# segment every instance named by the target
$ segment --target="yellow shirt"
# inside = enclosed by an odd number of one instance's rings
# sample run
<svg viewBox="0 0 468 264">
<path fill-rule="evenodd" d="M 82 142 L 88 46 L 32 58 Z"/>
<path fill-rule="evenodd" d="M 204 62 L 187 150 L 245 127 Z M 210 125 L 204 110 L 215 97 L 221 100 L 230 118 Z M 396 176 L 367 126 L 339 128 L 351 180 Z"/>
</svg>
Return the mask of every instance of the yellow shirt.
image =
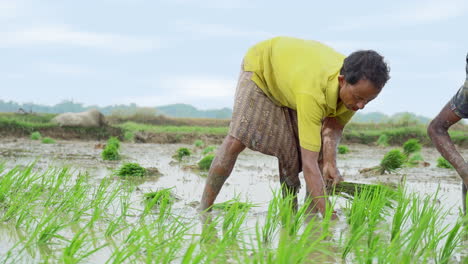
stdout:
<svg viewBox="0 0 468 264">
<path fill-rule="evenodd" d="M 275 104 L 297 110 L 298 118 L 298 125 L 300 146 L 311 151 L 320 152 L 321 142 L 321 132 L 322 120 L 326 117 L 335 117 L 343 126 L 349 121 L 355 112 L 346 108 L 342 103 L 338 103 L 338 76 L 345 57 L 331 48 L 319 42 L 286 37 L 277 37 L 259 43 L 248 50 L 244 60 L 244 71 L 253 72 L 252 79 Z"/>
</svg>

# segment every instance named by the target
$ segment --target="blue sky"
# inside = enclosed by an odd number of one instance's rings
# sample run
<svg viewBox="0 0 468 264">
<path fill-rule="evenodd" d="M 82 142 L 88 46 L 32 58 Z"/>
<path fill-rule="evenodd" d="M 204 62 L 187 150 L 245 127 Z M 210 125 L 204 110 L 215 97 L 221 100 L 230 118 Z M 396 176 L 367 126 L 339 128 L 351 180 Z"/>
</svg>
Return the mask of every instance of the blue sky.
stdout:
<svg viewBox="0 0 468 264">
<path fill-rule="evenodd" d="M 136 0 L 60 0 L 0 0 L 0 76 L 1 88 L 0 99 L 53 105 L 64 100 L 71 100 L 89 105 L 96 104 L 100 106 L 135 103 L 142 106 L 156 106 L 175 103 L 188 103 L 202 109 L 232 107 L 233 96 L 242 58 L 249 47 L 262 40 L 279 35 L 319 40 L 346 54 L 358 49 L 373 49 L 384 55 L 391 68 L 391 79 L 378 98 L 367 106 L 364 112 L 379 111 L 388 114 L 409 111 L 430 117 L 435 116 L 465 80 L 465 57 L 468 51 L 468 0 L 422 1 L 335 1 L 175 0 L 150 1 Z"/>
</svg>

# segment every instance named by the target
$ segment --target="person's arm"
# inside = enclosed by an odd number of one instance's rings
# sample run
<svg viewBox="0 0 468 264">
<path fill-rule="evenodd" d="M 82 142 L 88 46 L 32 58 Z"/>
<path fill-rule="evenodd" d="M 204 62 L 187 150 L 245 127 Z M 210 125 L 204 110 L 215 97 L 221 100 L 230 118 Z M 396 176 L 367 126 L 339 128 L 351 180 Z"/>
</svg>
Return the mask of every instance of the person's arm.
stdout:
<svg viewBox="0 0 468 264">
<path fill-rule="evenodd" d="M 428 134 L 436 148 L 441 154 L 456 170 L 462 179 L 465 185 L 468 186 L 468 164 L 457 150 L 450 137 L 448 133 L 448 129 L 454 124 L 458 122 L 461 118 L 454 113 L 450 106 L 449 102 L 441 111 L 431 122 L 427 130 Z"/>
<path fill-rule="evenodd" d="M 342 134 L 344 126 L 338 122 L 336 118 L 332 117 L 328 117 L 324 119 L 322 127 L 322 139 L 323 177 L 327 183 L 336 184 L 344 180 L 343 179 L 337 167 L 336 160 L 337 147 L 341 139 Z"/>
<path fill-rule="evenodd" d="M 311 151 L 301 147 L 302 168 L 306 185 L 306 192 L 312 197 L 311 209 L 318 210 L 324 216 L 326 209 L 325 186 L 319 167 L 318 162 L 319 152 Z"/>
</svg>

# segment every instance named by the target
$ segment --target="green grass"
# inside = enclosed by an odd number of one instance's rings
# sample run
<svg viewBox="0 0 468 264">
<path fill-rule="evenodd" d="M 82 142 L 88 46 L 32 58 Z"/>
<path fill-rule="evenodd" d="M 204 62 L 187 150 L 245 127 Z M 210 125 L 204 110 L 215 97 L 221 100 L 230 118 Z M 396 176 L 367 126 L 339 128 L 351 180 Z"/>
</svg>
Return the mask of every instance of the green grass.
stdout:
<svg viewBox="0 0 468 264">
<path fill-rule="evenodd" d="M 40 133 L 41 132 L 36 131 L 32 133 L 31 134 L 30 138 L 33 140 L 40 140 L 42 137 Z"/>
<path fill-rule="evenodd" d="M 215 150 L 216 152 L 217 147 L 215 146 L 208 146 L 202 150 L 202 155 L 213 154 L 214 154 Z"/>
<path fill-rule="evenodd" d="M 209 170 L 210 167 L 214 158 L 215 158 L 214 154 L 209 154 L 205 156 L 198 162 L 198 165 L 199 169 L 205 171 Z"/>
<path fill-rule="evenodd" d="M 389 139 L 388 136 L 385 134 L 381 134 L 383 135 L 380 135 L 376 142 L 378 146 L 385 147 L 386 147 L 390 144 L 388 143 Z"/>
<path fill-rule="evenodd" d="M 137 163 L 125 163 L 116 171 L 116 175 L 123 177 L 133 177 L 131 176 L 141 177 L 147 175 L 147 170 L 143 167 Z"/>
<path fill-rule="evenodd" d="M 422 147 L 418 139 L 408 139 L 403 145 L 403 151 L 405 155 L 409 157 L 412 154 L 421 150 Z"/>
<path fill-rule="evenodd" d="M 57 142 L 53 139 L 49 137 L 45 137 L 42 139 L 42 143 L 47 144 L 53 144 Z"/>
<path fill-rule="evenodd" d="M 339 145 L 338 148 L 338 153 L 341 154 L 345 154 L 349 153 L 349 149 L 348 147 L 343 145 Z"/>
<path fill-rule="evenodd" d="M 438 168 L 453 169 L 455 168 L 445 159 L 446 158 L 440 157 L 437 160 L 437 165 L 436 165 Z"/>
<path fill-rule="evenodd" d="M 192 133 L 203 134 L 210 134 L 223 135 L 227 134 L 229 127 L 213 127 L 191 126 L 158 126 L 154 125 L 142 124 L 131 122 L 127 122 L 122 124 L 116 125 L 126 131 L 130 131 L 134 132 L 143 131 L 157 133 L 169 133 L 188 134 Z"/>
<path fill-rule="evenodd" d="M 135 134 L 134 133 L 130 131 L 126 131 L 124 134 L 124 136 L 123 136 L 125 141 L 129 142 L 133 142 L 135 137 Z"/>
<path fill-rule="evenodd" d="M 202 140 L 198 139 L 199 140 L 195 140 L 194 145 L 194 146 L 198 148 L 202 148 L 205 144 Z"/>
</svg>

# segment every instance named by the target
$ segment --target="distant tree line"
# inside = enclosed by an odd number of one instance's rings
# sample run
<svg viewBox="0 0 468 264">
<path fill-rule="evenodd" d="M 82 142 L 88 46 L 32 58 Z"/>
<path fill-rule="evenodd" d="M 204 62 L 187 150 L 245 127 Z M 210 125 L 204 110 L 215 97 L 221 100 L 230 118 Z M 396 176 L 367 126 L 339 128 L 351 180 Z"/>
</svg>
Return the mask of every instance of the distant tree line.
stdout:
<svg viewBox="0 0 468 264">
<path fill-rule="evenodd" d="M 133 103 L 126 105 L 115 105 L 100 107 L 95 105 L 85 106 L 81 103 L 66 100 L 52 106 L 29 103 L 18 103 L 11 101 L 6 102 L 0 99 L 0 112 L 17 112 L 21 108 L 24 112 L 41 113 L 54 113 L 56 114 L 68 112 L 81 112 L 89 109 L 96 108 L 104 114 L 109 115 L 113 113 L 136 113 L 140 107 Z M 148 109 L 154 109 L 156 114 L 171 117 L 200 118 L 207 118 L 230 119 L 233 111 L 229 108 L 206 110 L 200 110 L 191 105 L 185 104 L 172 104 L 170 105 L 155 107 L 145 107 Z M 430 118 L 413 114 L 408 112 L 397 113 L 393 115 L 389 116 L 379 112 L 372 112 L 370 113 L 356 113 L 352 120 L 355 123 L 392 123 L 402 125 L 427 124 L 430 120 Z"/>
</svg>

